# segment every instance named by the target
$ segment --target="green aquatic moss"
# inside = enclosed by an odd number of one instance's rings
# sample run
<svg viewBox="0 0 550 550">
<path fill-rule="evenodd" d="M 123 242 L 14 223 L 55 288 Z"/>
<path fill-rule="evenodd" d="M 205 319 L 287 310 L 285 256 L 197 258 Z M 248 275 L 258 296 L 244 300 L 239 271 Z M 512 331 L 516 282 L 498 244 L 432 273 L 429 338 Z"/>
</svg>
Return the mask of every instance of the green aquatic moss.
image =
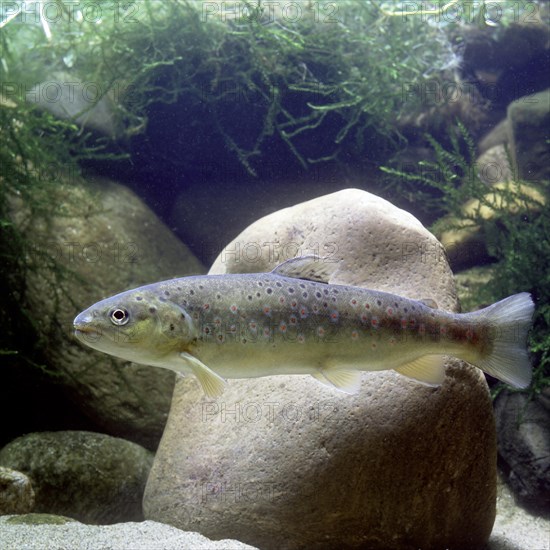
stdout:
<svg viewBox="0 0 550 550">
<path fill-rule="evenodd" d="M 62 192 L 63 185 L 70 185 L 81 177 L 77 159 L 73 154 L 74 150 L 85 151 L 82 140 L 86 139 L 72 123 L 59 120 L 50 115 L 20 103 L 0 103 L 0 214 L 0 262 L 3 267 L 0 271 L 0 283 L 6 291 L 0 299 L 0 316 L 2 323 L 0 334 L 0 347 L 3 355 L 10 355 L 12 362 L 22 361 L 39 369 L 50 377 L 57 376 L 44 362 L 41 356 L 41 350 L 48 345 L 48 336 L 36 326 L 36 318 L 26 299 L 27 273 L 39 270 L 43 277 L 45 288 L 50 290 L 52 296 L 58 296 L 71 301 L 73 297 L 63 292 L 65 280 L 76 275 L 71 270 L 59 262 L 45 240 L 47 232 L 37 223 L 44 223 L 53 216 L 68 216 L 68 203 Z M 89 205 L 82 204 L 77 206 L 71 205 L 71 212 L 83 213 Z"/>
<path fill-rule="evenodd" d="M 1 65 L 11 80 L 29 87 L 62 69 L 98 85 L 98 100 L 105 95 L 113 100 L 113 112 L 122 140 L 146 131 L 151 105 L 177 103 L 189 113 L 197 147 L 212 145 L 213 131 L 251 174 L 273 141 L 281 142 L 303 167 L 336 157 L 347 162 L 350 153 L 361 159 L 370 138 L 381 140 L 389 146 L 402 138 L 394 127 L 397 116 L 421 108 L 421 94 L 411 94 L 404 100 L 403 91 L 437 79 L 438 71 L 456 57 L 442 28 L 417 17 L 388 17 L 377 2 L 341 1 L 322 3 L 305 0 L 288 4 L 256 1 L 217 2 L 140 0 L 126 3 L 104 0 L 94 3 L 97 13 L 79 17 L 60 1 L 61 18 L 50 25 L 50 39 L 39 23 L 24 29 L 10 21 L 1 32 L 5 48 Z M 192 162 L 196 154 L 191 143 L 182 153 L 181 163 Z M 241 130 L 243 118 L 248 121 L 246 136 Z M 321 140 L 323 148 L 312 146 Z"/>
</svg>

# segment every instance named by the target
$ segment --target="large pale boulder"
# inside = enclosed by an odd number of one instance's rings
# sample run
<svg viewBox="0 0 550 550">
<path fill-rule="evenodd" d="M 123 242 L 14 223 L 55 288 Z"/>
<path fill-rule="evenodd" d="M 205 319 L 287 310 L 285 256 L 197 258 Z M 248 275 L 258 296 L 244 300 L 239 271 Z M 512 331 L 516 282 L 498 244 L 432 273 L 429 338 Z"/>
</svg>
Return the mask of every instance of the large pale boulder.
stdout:
<svg viewBox="0 0 550 550">
<path fill-rule="evenodd" d="M 496 488 L 496 440 L 491 402 L 483 375 L 473 367 L 449 360 L 446 379 L 439 388 L 426 387 L 392 372 L 364 373 L 360 394 L 351 396 L 323 386 L 308 376 L 279 376 L 246 380 L 231 380 L 225 394 L 215 402 L 202 396 L 195 380 L 178 379 L 168 423 L 147 484 L 144 500 L 144 516 L 188 530 L 196 530 L 213 539 L 231 537 L 264 549 L 329 548 L 409 549 L 479 548 L 487 541 L 494 521 Z M 211 273 L 267 271 L 290 254 L 316 252 L 341 262 L 338 281 L 393 292 L 414 298 L 432 298 L 443 309 L 454 311 L 458 308 L 453 279 L 442 246 L 414 217 L 378 197 L 362 191 L 349 189 L 296 205 L 260 219 L 229 244 L 212 267 Z"/>
<path fill-rule="evenodd" d="M 48 365 L 73 401 L 103 431 L 133 440 L 151 448 L 157 447 L 167 417 L 175 376 L 168 371 L 122 361 L 92 350 L 76 341 L 73 335 L 72 321 L 81 310 L 106 297 L 130 288 L 170 278 L 200 273 L 203 269 L 202 265 L 144 203 L 127 187 L 105 179 L 83 180 L 75 175 L 62 174 L 47 203 L 51 207 L 32 212 L 25 200 L 12 198 L 12 218 L 25 244 L 21 254 L 26 256 L 24 289 L 25 303 L 37 333 L 28 339 L 44 342 L 43 351 Z M 44 200 L 36 193 L 35 201 Z M 17 288 L 10 291 L 23 292 Z"/>
</svg>

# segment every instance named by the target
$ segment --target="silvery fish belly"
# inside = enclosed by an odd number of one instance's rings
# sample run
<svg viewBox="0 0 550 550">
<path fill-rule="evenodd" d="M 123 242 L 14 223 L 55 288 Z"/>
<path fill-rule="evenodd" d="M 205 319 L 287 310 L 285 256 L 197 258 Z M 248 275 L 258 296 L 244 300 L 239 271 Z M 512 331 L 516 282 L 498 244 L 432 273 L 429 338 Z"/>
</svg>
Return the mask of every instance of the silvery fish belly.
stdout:
<svg viewBox="0 0 550 550">
<path fill-rule="evenodd" d="M 517 294 L 479 311 L 463 314 L 451 314 L 401 296 L 358 287 L 329 284 L 338 265 L 313 257 L 299 257 L 281 264 L 272 273 L 218 275 L 187 277 L 152 284 L 119 294 L 99 302 L 77 316 L 74 323 L 76 337 L 92 348 L 135 362 L 196 375 L 207 396 L 216 397 L 223 392 L 226 378 L 247 378 L 281 374 L 310 374 L 323 383 L 344 391 L 356 392 L 360 385 L 360 371 L 393 370 L 426 384 L 439 385 L 444 379 L 443 359 L 446 354 L 463 359 L 513 386 L 526 387 L 532 377 L 526 346 L 534 305 L 528 293 Z"/>
</svg>

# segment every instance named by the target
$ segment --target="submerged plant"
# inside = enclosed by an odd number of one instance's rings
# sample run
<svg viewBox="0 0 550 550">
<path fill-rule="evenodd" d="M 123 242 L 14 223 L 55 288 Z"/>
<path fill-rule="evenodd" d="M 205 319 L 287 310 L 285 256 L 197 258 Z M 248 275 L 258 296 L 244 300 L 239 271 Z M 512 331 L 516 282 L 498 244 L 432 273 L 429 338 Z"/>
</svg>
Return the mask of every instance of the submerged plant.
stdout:
<svg viewBox="0 0 550 550">
<path fill-rule="evenodd" d="M 415 87 L 437 78 L 437 71 L 448 63 L 449 41 L 442 29 L 418 18 L 387 17 L 377 3 L 348 0 L 324 4 L 305 0 L 282 5 L 245 0 L 230 3 L 197 2 L 193 0 L 140 0 L 126 4 L 105 0 L 95 3 L 98 15 L 92 18 L 80 8 L 59 3 L 60 18 L 46 28 L 42 25 L 20 25 L 17 18 L 5 19 L 0 38 L 4 44 L 1 67 L 10 79 L 30 86 L 58 71 L 68 71 L 101 87 L 101 96 L 112 96 L 114 112 L 121 122 L 121 134 L 129 138 L 146 132 L 154 105 L 178 105 L 192 115 L 188 123 L 194 139 L 188 141 L 185 127 L 181 129 L 186 146 L 177 162 L 185 165 L 200 157 L 201 148 L 212 146 L 213 132 L 251 174 L 273 143 L 282 144 L 303 167 L 325 159 L 363 157 L 370 139 L 390 145 L 402 138 L 395 128 L 395 117 L 421 108 L 421 97 L 412 93 L 404 100 L 403 87 Z"/>
</svg>

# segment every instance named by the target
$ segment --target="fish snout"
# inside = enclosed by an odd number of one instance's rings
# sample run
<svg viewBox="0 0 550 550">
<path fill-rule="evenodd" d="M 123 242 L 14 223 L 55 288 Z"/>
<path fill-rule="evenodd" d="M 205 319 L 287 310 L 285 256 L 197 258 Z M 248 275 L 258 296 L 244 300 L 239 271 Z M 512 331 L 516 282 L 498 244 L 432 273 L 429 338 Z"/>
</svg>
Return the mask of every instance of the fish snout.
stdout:
<svg viewBox="0 0 550 550">
<path fill-rule="evenodd" d="M 97 326 L 97 324 L 93 322 L 93 316 L 87 312 L 82 312 L 74 319 L 73 323 L 74 333 L 77 338 L 85 342 L 91 342 L 96 341 L 101 335 L 101 328 Z"/>
</svg>

